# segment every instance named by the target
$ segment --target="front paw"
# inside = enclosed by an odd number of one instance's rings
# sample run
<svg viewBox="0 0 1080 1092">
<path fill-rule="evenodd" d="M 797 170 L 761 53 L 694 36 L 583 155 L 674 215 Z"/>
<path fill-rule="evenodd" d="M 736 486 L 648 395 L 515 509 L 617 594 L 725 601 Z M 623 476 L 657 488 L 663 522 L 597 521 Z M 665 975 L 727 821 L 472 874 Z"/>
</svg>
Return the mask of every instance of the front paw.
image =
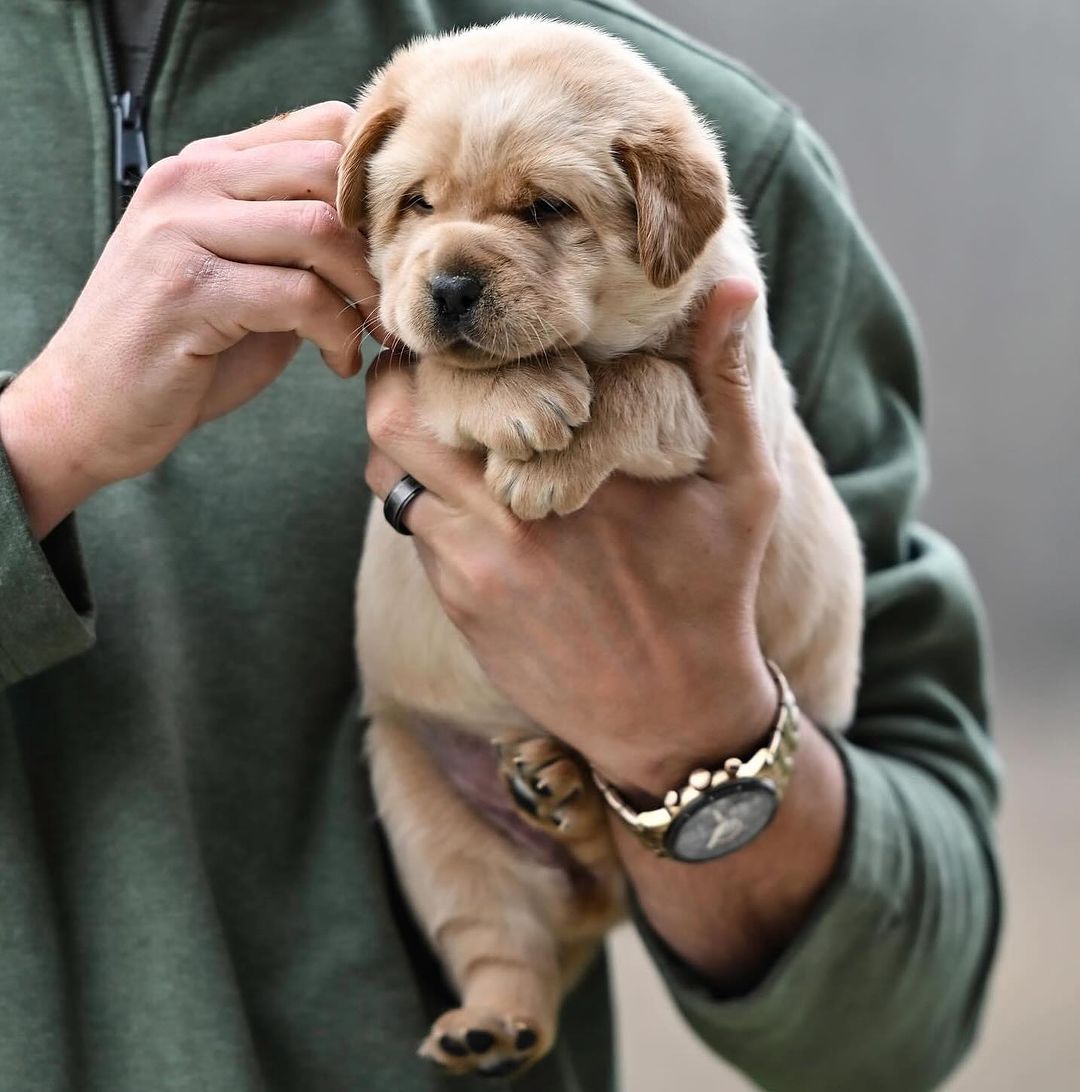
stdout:
<svg viewBox="0 0 1080 1092">
<path fill-rule="evenodd" d="M 604 806 L 583 762 L 551 737 L 542 736 L 501 744 L 499 749 L 501 773 L 517 806 L 528 822 L 559 840 L 572 842 L 594 837 L 606 827 Z"/>
<path fill-rule="evenodd" d="M 572 363 L 559 360 L 546 366 L 506 364 L 501 370 L 499 385 L 471 414 L 466 428 L 474 441 L 491 452 L 510 460 L 527 460 L 537 453 L 561 451 L 568 447 L 576 429 L 589 420 L 591 388 L 588 371 L 576 358 Z"/>
<path fill-rule="evenodd" d="M 540 520 L 552 514 L 566 515 L 583 507 L 608 475 L 608 468 L 601 469 L 586 460 L 574 458 L 574 448 L 564 451 L 541 453 L 525 461 L 505 457 L 494 452 L 489 453 L 485 475 L 486 482 L 494 497 L 522 520 Z"/>
</svg>

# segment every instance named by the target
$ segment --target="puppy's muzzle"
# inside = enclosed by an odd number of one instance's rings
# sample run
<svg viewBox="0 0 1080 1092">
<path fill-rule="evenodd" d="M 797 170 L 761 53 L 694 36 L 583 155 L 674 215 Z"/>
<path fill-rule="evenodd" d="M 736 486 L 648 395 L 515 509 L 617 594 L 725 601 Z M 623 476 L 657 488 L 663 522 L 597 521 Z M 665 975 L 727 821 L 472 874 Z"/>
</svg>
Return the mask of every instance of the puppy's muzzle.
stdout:
<svg viewBox="0 0 1080 1092">
<path fill-rule="evenodd" d="M 449 273 L 439 272 L 430 279 L 429 285 L 435 320 L 440 332 L 447 334 L 460 330 L 470 319 L 476 306 L 484 293 L 484 282 L 473 273 Z"/>
</svg>

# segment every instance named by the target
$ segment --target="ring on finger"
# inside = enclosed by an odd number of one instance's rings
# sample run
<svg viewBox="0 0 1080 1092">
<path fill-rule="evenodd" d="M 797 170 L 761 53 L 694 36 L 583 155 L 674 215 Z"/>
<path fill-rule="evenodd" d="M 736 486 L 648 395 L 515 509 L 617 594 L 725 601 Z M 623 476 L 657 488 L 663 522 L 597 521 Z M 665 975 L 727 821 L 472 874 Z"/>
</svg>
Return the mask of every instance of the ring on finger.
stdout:
<svg viewBox="0 0 1080 1092">
<path fill-rule="evenodd" d="M 386 496 L 383 506 L 383 513 L 386 520 L 395 531 L 402 535 L 411 536 L 413 532 L 404 524 L 404 518 L 409 507 L 418 496 L 425 491 L 425 486 L 410 475 L 406 473 L 392 488 Z"/>
</svg>

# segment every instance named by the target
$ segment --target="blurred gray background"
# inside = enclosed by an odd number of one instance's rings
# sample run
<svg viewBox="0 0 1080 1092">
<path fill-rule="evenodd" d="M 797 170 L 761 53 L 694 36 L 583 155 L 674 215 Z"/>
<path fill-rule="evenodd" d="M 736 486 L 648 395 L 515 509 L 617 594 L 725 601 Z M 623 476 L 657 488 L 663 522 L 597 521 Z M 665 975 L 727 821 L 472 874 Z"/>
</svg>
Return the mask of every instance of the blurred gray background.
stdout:
<svg viewBox="0 0 1080 1092">
<path fill-rule="evenodd" d="M 921 321 L 928 356 L 927 395 L 933 479 L 925 518 L 956 541 L 969 560 L 987 603 L 995 649 L 996 725 L 1009 776 L 1002 828 L 1009 905 L 1005 944 L 980 1042 L 969 1061 L 948 1085 L 949 1092 L 1062 1092 L 1080 1087 L 1080 680 L 1075 664 L 1080 647 L 1080 488 L 1075 481 L 1080 444 L 1080 0 L 643 0 L 657 14 L 747 64 L 801 108 L 838 154 L 864 220 L 899 275 Z M 744 1091 L 750 1085 L 704 1053 L 671 1012 L 634 938 L 624 931 L 615 941 L 625 1092 L 697 1086 L 712 1092 Z"/>
</svg>

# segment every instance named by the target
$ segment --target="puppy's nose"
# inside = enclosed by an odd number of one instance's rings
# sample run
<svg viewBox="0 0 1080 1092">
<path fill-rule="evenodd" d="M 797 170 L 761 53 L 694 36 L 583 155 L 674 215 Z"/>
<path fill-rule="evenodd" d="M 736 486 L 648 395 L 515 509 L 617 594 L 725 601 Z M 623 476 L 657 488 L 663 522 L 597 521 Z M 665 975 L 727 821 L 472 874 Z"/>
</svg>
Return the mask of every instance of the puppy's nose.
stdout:
<svg viewBox="0 0 1080 1092">
<path fill-rule="evenodd" d="M 466 318 L 483 293 L 483 285 L 480 279 L 472 274 L 455 274 L 437 273 L 430 280 L 430 290 L 440 322 L 447 325 L 456 325 Z"/>
</svg>

